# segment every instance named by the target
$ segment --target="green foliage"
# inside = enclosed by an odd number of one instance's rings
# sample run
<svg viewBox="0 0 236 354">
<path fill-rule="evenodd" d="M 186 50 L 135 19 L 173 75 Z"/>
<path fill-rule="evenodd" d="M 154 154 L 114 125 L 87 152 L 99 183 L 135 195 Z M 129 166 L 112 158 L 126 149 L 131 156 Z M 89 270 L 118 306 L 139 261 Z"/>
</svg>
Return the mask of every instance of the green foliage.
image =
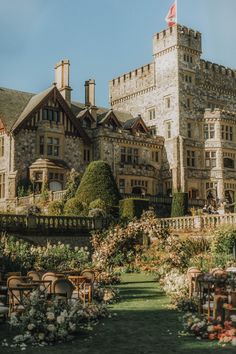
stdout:
<svg viewBox="0 0 236 354">
<path fill-rule="evenodd" d="M 89 164 L 83 176 L 80 184 L 76 193 L 76 197 L 82 202 L 89 204 L 98 198 L 102 199 L 109 208 L 118 204 L 120 197 L 120 195 L 115 181 L 110 167 L 106 162 L 102 161 L 94 161 Z"/>
<path fill-rule="evenodd" d="M 2 254 L 4 264 L 6 271 L 21 271 L 24 273 L 31 269 L 42 270 L 55 269 L 59 271 L 84 268 L 88 263 L 89 253 L 85 249 L 60 243 L 53 245 L 49 243 L 45 246 L 36 246 L 31 244 L 31 243 L 15 237 L 2 234 L 0 238 L 0 254 Z"/>
<path fill-rule="evenodd" d="M 106 205 L 105 201 L 100 198 L 97 199 L 93 201 L 89 204 L 89 209 L 100 209 L 104 211 L 106 211 L 107 208 Z"/>
<path fill-rule="evenodd" d="M 236 229 L 234 226 L 230 225 L 225 225 L 214 230 L 213 234 L 212 245 L 212 246 L 211 250 L 213 254 L 232 254 L 234 245 L 236 241 Z"/>
<path fill-rule="evenodd" d="M 49 199 L 49 189 L 47 184 L 45 183 L 44 182 L 41 193 L 41 198 L 42 202 L 47 202 Z"/>
<path fill-rule="evenodd" d="M 144 211 L 148 210 L 149 206 L 149 201 L 145 199 L 133 198 L 128 198 L 126 199 L 120 200 L 119 207 L 120 205 L 120 217 L 130 219 L 128 220 L 132 220 L 135 217 L 140 218 L 143 212 Z"/>
<path fill-rule="evenodd" d="M 64 213 L 65 215 L 78 216 L 86 216 L 88 212 L 87 205 L 84 203 L 80 201 L 78 197 L 73 197 L 66 202 L 64 206 Z"/>
<path fill-rule="evenodd" d="M 188 195 L 187 193 L 177 192 L 179 193 L 174 193 L 172 201 L 171 216 L 172 217 L 179 217 L 184 216 L 187 214 L 188 210 Z"/>
<path fill-rule="evenodd" d="M 64 204 L 64 202 L 60 200 L 56 201 L 53 201 L 49 203 L 48 208 L 48 214 L 50 215 L 59 216 L 63 214 Z"/>
<path fill-rule="evenodd" d="M 74 197 L 78 188 L 80 182 L 81 176 L 81 174 L 77 172 L 73 169 L 72 169 L 68 175 L 67 178 L 66 190 L 66 194 L 64 195 L 63 200 L 64 203 L 68 200 Z"/>
<path fill-rule="evenodd" d="M 25 179 L 20 180 L 17 186 L 17 196 L 20 197 L 29 196 L 27 195 L 31 194 L 33 189 L 31 181 L 25 178 Z"/>
</svg>

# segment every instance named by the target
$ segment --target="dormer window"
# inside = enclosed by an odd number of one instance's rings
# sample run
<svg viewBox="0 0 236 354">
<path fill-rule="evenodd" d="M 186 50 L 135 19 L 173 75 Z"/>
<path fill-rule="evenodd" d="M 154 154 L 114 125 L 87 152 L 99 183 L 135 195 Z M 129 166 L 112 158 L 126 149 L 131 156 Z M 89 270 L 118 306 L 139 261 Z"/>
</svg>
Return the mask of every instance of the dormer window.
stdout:
<svg viewBox="0 0 236 354">
<path fill-rule="evenodd" d="M 86 117 L 87 118 L 84 118 L 82 122 L 82 126 L 85 128 L 91 128 L 91 124 L 92 124 L 90 119 Z"/>
</svg>

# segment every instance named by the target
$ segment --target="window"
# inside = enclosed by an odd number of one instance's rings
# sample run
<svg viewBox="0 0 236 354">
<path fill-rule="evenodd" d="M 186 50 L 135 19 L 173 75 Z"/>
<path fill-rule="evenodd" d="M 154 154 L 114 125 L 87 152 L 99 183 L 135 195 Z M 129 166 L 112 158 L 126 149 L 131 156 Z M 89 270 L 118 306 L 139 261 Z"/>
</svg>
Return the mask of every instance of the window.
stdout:
<svg viewBox="0 0 236 354">
<path fill-rule="evenodd" d="M 151 135 L 152 136 L 156 136 L 156 128 L 154 127 L 155 128 L 150 128 L 149 131 Z"/>
<path fill-rule="evenodd" d="M 84 161 L 85 163 L 89 163 L 90 161 L 90 150 L 88 149 L 84 149 Z"/>
<path fill-rule="evenodd" d="M 192 127 L 191 123 L 187 123 L 187 134 L 188 138 L 192 138 Z"/>
<path fill-rule="evenodd" d="M 133 164 L 138 163 L 138 149 L 134 148 L 126 147 L 121 147 L 121 162 L 124 163 L 129 164 Z"/>
<path fill-rule="evenodd" d="M 166 125 L 166 138 L 169 138 L 167 139 L 171 138 L 171 122 L 167 122 Z"/>
<path fill-rule="evenodd" d="M 148 110 L 149 116 L 149 120 L 154 120 L 155 118 L 155 108 L 151 108 L 153 109 Z"/>
<path fill-rule="evenodd" d="M 187 150 L 187 166 L 190 167 L 195 167 L 195 151 Z"/>
<path fill-rule="evenodd" d="M 209 124 L 204 124 L 204 139 L 214 139 L 215 137 L 215 125 L 211 123 Z"/>
<path fill-rule="evenodd" d="M 205 154 L 205 167 L 208 168 L 212 168 L 216 167 L 216 152 L 214 151 L 206 151 Z"/>
<path fill-rule="evenodd" d="M 194 189 L 190 189 L 188 193 L 189 195 L 189 199 L 198 199 L 199 197 L 199 191 L 198 190 L 193 188 Z"/>
<path fill-rule="evenodd" d="M 39 141 L 39 151 L 40 155 L 44 155 L 44 136 L 40 136 Z"/>
<path fill-rule="evenodd" d="M 3 174 L 0 174 L 0 198 L 5 198 L 5 173 L 1 173 Z"/>
<path fill-rule="evenodd" d="M 171 97 L 165 97 L 164 100 L 166 110 L 167 108 L 168 110 L 171 106 Z"/>
<path fill-rule="evenodd" d="M 190 75 L 184 75 L 184 81 L 187 83 L 192 83 L 192 76 Z"/>
<path fill-rule="evenodd" d="M 189 96 L 186 100 L 186 107 L 189 109 L 193 108 L 192 107 L 192 98 L 190 97 Z"/>
<path fill-rule="evenodd" d="M 159 162 L 159 151 L 152 151 L 152 161 L 155 162 Z"/>
<path fill-rule="evenodd" d="M 0 138 L 0 157 L 3 157 L 4 155 L 4 138 L 2 135 Z"/>
<path fill-rule="evenodd" d="M 120 179 L 119 182 L 119 189 L 120 193 L 125 193 L 125 180 L 124 179 Z"/>
<path fill-rule="evenodd" d="M 59 156 L 59 138 L 48 137 L 47 140 L 47 155 L 50 156 Z"/>
<path fill-rule="evenodd" d="M 43 109 L 43 120 L 54 121 L 58 123 L 60 120 L 60 118 L 59 111 L 55 109 L 51 108 L 45 108 L 47 109 Z"/>
<path fill-rule="evenodd" d="M 224 158 L 223 163 L 224 161 L 224 167 L 227 168 L 234 169 L 234 160 L 230 158 Z"/>
<path fill-rule="evenodd" d="M 221 137 L 224 141 L 225 140 L 233 141 L 233 127 L 231 126 L 226 125 L 222 125 L 221 128 Z"/>
</svg>

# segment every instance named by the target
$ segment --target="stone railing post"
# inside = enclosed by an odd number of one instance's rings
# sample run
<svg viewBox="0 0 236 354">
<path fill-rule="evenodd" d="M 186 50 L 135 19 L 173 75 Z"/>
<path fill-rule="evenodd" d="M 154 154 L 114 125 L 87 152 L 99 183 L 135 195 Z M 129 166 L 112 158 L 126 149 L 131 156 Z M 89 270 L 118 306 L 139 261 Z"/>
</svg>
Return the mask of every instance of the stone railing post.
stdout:
<svg viewBox="0 0 236 354">
<path fill-rule="evenodd" d="M 35 215 L 27 215 L 26 220 L 26 227 L 29 229 L 35 229 L 37 228 L 36 217 Z"/>
<path fill-rule="evenodd" d="M 194 216 L 193 219 L 193 225 L 194 229 L 202 230 L 203 228 L 203 221 L 201 216 Z"/>
</svg>

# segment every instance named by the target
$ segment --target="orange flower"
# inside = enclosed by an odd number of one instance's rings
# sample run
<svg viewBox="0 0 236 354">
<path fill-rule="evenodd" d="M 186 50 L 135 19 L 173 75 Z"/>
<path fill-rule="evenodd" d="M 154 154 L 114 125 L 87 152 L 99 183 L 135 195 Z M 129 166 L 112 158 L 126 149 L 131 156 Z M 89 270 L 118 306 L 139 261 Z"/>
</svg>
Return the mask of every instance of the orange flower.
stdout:
<svg viewBox="0 0 236 354">
<path fill-rule="evenodd" d="M 213 340 L 216 339 L 216 333 L 209 333 L 208 338 L 209 340 Z"/>
</svg>

